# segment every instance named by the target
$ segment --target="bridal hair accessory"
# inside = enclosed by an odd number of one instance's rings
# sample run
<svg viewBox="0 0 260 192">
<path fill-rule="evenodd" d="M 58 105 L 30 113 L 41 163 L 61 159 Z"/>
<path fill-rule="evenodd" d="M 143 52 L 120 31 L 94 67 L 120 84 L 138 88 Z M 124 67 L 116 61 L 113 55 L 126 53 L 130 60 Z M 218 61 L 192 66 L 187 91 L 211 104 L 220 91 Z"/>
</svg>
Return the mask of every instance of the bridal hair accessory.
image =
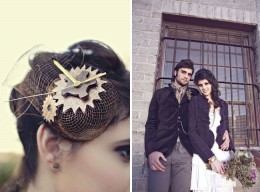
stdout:
<svg viewBox="0 0 260 192">
<path fill-rule="evenodd" d="M 25 103 L 22 112 L 17 112 L 16 117 L 20 117 L 25 114 L 28 115 L 26 110 L 32 105 L 38 113 L 29 115 L 37 115 L 44 119 L 45 123 L 49 125 L 52 130 L 69 139 L 79 141 L 88 141 L 100 135 L 108 126 L 118 112 L 119 100 L 118 92 L 111 81 L 107 76 L 106 72 L 103 71 L 82 61 L 80 63 L 74 58 L 76 53 L 72 51 L 61 53 L 56 53 L 40 49 L 40 50 L 34 48 L 20 58 L 7 78 L 7 84 L 15 79 L 20 70 L 27 67 L 26 76 L 11 86 L 17 91 L 18 96 L 14 99 L 10 98 L 10 102 L 21 102 Z M 28 102 L 20 101 L 26 99 Z"/>
</svg>

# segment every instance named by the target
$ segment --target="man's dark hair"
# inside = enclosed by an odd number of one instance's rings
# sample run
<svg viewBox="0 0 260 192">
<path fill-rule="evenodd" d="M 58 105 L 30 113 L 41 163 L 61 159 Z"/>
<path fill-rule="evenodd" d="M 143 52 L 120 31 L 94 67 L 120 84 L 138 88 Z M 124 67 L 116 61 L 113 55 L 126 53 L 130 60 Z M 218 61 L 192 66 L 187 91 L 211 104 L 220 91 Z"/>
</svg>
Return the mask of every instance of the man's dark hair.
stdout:
<svg viewBox="0 0 260 192">
<path fill-rule="evenodd" d="M 177 71 L 181 68 L 188 68 L 192 70 L 192 75 L 194 72 L 194 64 L 192 60 L 188 59 L 183 59 L 175 66 L 174 71 L 179 72 Z M 173 79 L 175 79 L 175 76 L 173 72 Z"/>
</svg>

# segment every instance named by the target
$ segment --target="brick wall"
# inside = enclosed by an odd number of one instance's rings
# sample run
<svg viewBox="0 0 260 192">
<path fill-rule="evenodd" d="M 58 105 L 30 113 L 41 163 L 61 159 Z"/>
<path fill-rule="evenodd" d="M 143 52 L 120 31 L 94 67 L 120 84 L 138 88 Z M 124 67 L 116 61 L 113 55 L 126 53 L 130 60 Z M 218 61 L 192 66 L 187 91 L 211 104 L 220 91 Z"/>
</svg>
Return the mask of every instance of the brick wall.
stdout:
<svg viewBox="0 0 260 192">
<path fill-rule="evenodd" d="M 158 53 L 159 53 L 159 40 L 162 20 L 161 19 L 162 13 L 167 13 L 192 16 L 196 17 L 235 22 L 241 23 L 260 24 L 260 0 L 217 0 L 213 1 L 205 0 L 184 0 L 180 1 L 174 0 L 133 0 L 132 13 L 132 64 L 133 80 L 132 117 L 133 121 L 132 125 L 133 131 L 133 156 L 132 189 L 136 192 L 142 192 L 146 190 L 146 169 L 144 153 L 144 146 L 143 142 L 144 138 L 144 126 L 146 121 L 148 108 L 153 92 Z M 255 45 L 257 49 L 255 59 L 257 66 L 256 72 L 258 77 L 257 81 L 260 86 L 260 58 L 259 54 L 260 50 L 260 37 L 259 32 L 260 26 L 255 32 L 256 36 L 256 40 Z M 251 190 L 250 191 L 260 191 L 260 181 L 256 188 Z M 234 191 L 249 191 L 241 188 L 238 183 L 238 187 Z"/>
</svg>

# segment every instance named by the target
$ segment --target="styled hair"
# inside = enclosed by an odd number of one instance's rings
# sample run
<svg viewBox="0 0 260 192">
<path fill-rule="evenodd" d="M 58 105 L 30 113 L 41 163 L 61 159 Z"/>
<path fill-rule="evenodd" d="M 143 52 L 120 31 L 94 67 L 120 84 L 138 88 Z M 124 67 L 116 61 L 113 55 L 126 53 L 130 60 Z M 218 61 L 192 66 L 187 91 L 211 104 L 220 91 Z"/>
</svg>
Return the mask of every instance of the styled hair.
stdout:
<svg viewBox="0 0 260 192">
<path fill-rule="evenodd" d="M 85 64 L 106 73 L 105 78 L 111 84 L 117 95 L 117 104 L 115 105 L 117 109 L 107 121 L 103 130 L 97 134 L 92 133 L 94 139 L 105 131 L 106 128 L 116 124 L 120 121 L 129 117 L 130 115 L 130 74 L 124 64 L 113 50 L 102 42 L 90 40 L 85 40 L 71 45 L 65 53 L 47 53 L 47 54 L 56 56 L 56 58 L 70 58 L 68 66 L 61 62 L 64 68 L 68 70 L 73 68 L 80 67 Z M 37 139 L 36 137 L 39 126 L 44 122 L 50 130 L 57 136 L 61 138 L 69 141 L 75 144 L 85 142 L 81 140 L 79 141 L 64 136 L 60 131 L 56 131 L 55 126 L 61 123 L 59 122 L 56 124 L 48 123 L 43 117 L 36 104 L 32 104 L 32 100 L 22 99 L 20 100 L 10 101 L 10 108 L 17 118 L 17 130 L 24 149 L 24 155 L 21 164 L 19 173 L 17 178 L 4 186 L 10 191 L 16 191 L 26 186 L 29 182 L 34 181 L 38 165 L 38 156 Z M 24 80 L 12 90 L 10 99 L 22 98 L 25 95 L 30 95 L 30 89 L 34 89 L 29 82 Z M 21 87 L 29 87 L 28 91 L 23 89 L 21 95 Z M 91 114 L 92 109 L 90 108 L 87 115 Z M 109 95 L 106 95 L 108 102 L 110 101 Z M 38 78 L 37 75 L 33 75 L 32 78 Z M 58 115 L 63 115 L 66 113 L 58 113 Z M 107 106 L 103 111 L 108 111 Z M 45 56 L 44 52 L 39 54 Z M 97 108 L 102 107 L 101 103 Z M 77 118 L 83 118 L 82 115 Z M 97 119 L 94 120 L 96 123 Z"/>
<path fill-rule="evenodd" d="M 194 72 L 194 64 L 192 60 L 188 59 L 183 59 L 178 63 L 177 64 L 174 69 L 174 72 L 175 70 L 178 74 L 178 70 L 182 68 L 187 68 L 192 70 L 192 75 Z M 173 79 L 175 79 L 175 76 L 173 72 Z"/>
<path fill-rule="evenodd" d="M 211 96 L 213 101 L 214 101 L 214 107 L 216 108 L 220 106 L 220 99 L 219 97 L 221 94 L 219 90 L 219 87 L 218 82 L 214 75 L 210 70 L 203 68 L 202 68 L 195 73 L 194 82 L 195 85 L 198 86 L 198 82 L 201 80 L 205 80 L 205 79 L 211 84 L 212 88 Z"/>
</svg>

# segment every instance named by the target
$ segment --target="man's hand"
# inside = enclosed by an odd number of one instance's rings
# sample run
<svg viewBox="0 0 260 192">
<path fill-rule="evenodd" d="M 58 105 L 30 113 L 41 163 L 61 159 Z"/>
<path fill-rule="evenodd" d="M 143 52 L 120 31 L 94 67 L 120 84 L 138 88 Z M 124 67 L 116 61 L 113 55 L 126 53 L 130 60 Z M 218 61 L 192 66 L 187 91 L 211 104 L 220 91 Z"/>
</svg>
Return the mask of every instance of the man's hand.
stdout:
<svg viewBox="0 0 260 192">
<path fill-rule="evenodd" d="M 224 175 L 225 171 L 223 163 L 218 160 L 216 160 L 212 163 L 211 164 L 212 171 L 213 171 L 220 174 Z"/>
<path fill-rule="evenodd" d="M 159 151 L 155 151 L 151 153 L 150 153 L 148 157 L 149 164 L 150 168 L 154 171 L 156 171 L 156 170 L 164 172 L 166 168 L 165 166 L 161 164 L 160 159 L 160 158 L 165 161 L 167 161 L 167 160 L 164 155 L 160 152 Z"/>
<path fill-rule="evenodd" d="M 229 139 L 229 135 L 227 130 L 226 130 L 223 136 L 223 140 L 224 140 L 223 144 L 221 146 L 221 150 L 228 150 L 230 141 Z"/>
</svg>

